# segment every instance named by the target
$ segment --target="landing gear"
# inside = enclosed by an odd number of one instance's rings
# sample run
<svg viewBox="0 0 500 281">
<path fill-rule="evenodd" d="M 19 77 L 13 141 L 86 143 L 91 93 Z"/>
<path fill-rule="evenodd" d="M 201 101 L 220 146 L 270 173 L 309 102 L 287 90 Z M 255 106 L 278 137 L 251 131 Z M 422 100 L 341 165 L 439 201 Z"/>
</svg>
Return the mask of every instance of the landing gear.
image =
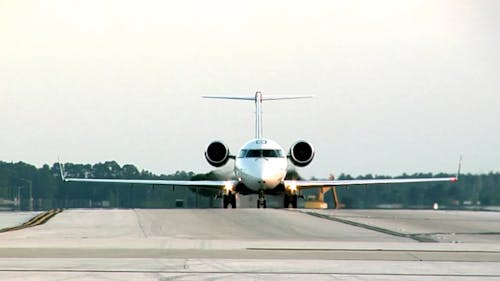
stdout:
<svg viewBox="0 0 500 281">
<path fill-rule="evenodd" d="M 266 205 L 265 195 L 262 189 L 259 194 L 259 197 L 257 201 L 257 208 L 264 208 L 268 207 Z"/>
<path fill-rule="evenodd" d="M 229 191 L 228 194 L 224 194 L 223 197 L 223 208 L 228 208 L 228 207 L 230 204 L 232 208 L 236 208 L 236 195 Z"/>
<path fill-rule="evenodd" d="M 285 194 L 284 199 L 284 208 L 289 208 L 291 203 L 291 208 L 297 208 L 297 204 L 298 198 L 297 194 Z"/>
</svg>

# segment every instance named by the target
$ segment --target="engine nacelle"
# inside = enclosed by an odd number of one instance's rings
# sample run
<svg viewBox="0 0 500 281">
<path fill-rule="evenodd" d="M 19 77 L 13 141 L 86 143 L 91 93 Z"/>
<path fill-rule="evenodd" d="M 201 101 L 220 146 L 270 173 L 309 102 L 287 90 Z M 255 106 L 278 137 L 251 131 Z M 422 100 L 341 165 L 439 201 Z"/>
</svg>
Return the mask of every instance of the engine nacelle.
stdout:
<svg viewBox="0 0 500 281">
<path fill-rule="evenodd" d="M 309 143 L 305 141 L 298 141 L 292 145 L 289 152 L 289 156 L 291 160 L 291 161 L 295 166 L 302 167 L 306 166 L 313 160 L 315 152 L 314 147 Z"/>
<path fill-rule="evenodd" d="M 205 151 L 205 157 L 209 164 L 215 167 L 220 167 L 224 165 L 228 162 L 230 154 L 229 149 L 225 144 L 219 141 L 215 141 L 210 143 L 207 147 Z"/>
</svg>

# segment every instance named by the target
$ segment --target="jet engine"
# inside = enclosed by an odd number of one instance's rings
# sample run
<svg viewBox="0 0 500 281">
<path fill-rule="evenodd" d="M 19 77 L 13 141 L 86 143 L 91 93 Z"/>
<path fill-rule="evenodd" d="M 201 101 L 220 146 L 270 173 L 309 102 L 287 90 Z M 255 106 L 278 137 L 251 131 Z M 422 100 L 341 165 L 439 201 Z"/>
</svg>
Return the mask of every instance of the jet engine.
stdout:
<svg viewBox="0 0 500 281">
<path fill-rule="evenodd" d="M 210 164 L 215 167 L 220 167 L 224 165 L 228 162 L 230 154 L 229 149 L 225 144 L 219 141 L 212 141 L 207 147 L 205 151 L 205 157 L 209 164 Z"/>
<path fill-rule="evenodd" d="M 313 159 L 315 154 L 314 147 L 309 143 L 305 141 L 298 141 L 292 145 L 289 152 L 289 157 L 294 165 L 300 167 L 304 167 L 308 165 Z"/>
</svg>

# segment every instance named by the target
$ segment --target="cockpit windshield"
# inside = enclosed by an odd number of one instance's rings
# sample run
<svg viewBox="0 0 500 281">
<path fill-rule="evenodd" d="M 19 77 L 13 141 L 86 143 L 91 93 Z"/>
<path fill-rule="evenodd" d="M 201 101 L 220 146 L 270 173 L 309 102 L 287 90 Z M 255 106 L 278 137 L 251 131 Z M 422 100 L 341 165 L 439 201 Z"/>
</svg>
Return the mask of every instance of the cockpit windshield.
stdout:
<svg viewBox="0 0 500 281">
<path fill-rule="evenodd" d="M 257 158 L 262 157 L 261 154 L 262 151 L 260 150 L 248 150 L 246 155 L 244 156 L 247 158 Z"/>
<path fill-rule="evenodd" d="M 238 156 L 240 158 L 284 158 L 285 156 L 282 150 L 266 149 L 261 150 L 255 149 L 245 149 L 241 150 Z"/>
</svg>

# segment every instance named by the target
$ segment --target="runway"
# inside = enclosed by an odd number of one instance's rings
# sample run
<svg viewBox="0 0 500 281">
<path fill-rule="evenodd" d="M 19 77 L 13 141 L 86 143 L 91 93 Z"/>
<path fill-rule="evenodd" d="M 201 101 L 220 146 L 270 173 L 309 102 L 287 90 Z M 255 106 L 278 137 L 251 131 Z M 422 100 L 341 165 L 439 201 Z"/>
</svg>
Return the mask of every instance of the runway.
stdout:
<svg viewBox="0 0 500 281">
<path fill-rule="evenodd" d="M 227 280 L 287 280 L 291 278 L 304 280 L 500 280 L 500 214 L 496 212 L 422 211 L 410 210 L 350 210 L 210 209 L 174 209 L 170 210 L 66 210 L 39 226 L 0 234 L 0 274 L 2 280 Z"/>
<path fill-rule="evenodd" d="M 26 222 L 31 218 L 39 214 L 39 212 L 0 212 L 0 230 L 5 228 L 18 226 L 25 222 Z"/>
</svg>

